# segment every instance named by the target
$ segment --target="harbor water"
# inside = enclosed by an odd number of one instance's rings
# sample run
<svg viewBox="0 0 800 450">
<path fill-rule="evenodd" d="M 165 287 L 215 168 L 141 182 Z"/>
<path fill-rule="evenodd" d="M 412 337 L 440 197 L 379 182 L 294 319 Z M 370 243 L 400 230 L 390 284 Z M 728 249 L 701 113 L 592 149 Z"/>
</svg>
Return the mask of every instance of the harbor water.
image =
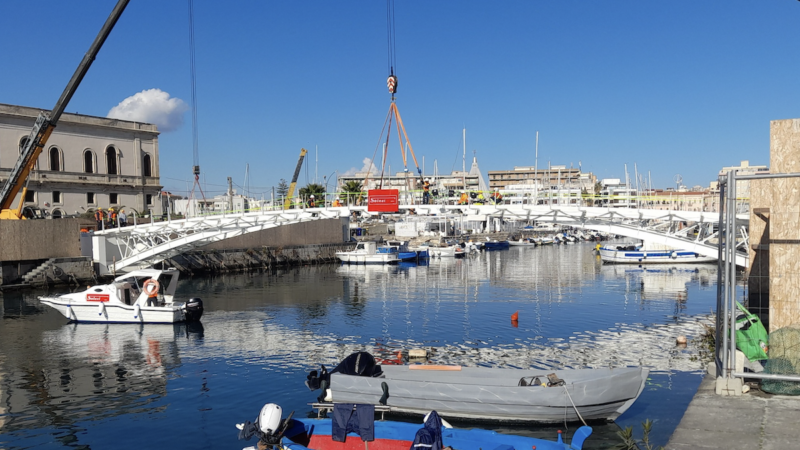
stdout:
<svg viewBox="0 0 800 450">
<path fill-rule="evenodd" d="M 655 420 L 650 442 L 665 445 L 700 383 L 707 354 L 698 339 L 713 322 L 717 275 L 716 264 L 639 266 L 600 264 L 589 243 L 486 252 L 462 259 L 435 259 L 424 265 L 364 266 L 325 265 L 182 279 L 177 296 L 203 298 L 206 311 L 201 324 L 180 325 L 70 324 L 60 314 L 37 302 L 38 291 L 6 292 L 2 294 L 2 320 L 0 324 L 0 448 L 154 448 L 235 449 L 255 444 L 237 440 L 236 423 L 253 420 L 265 402 L 279 403 L 287 414 L 308 415 L 319 392 L 311 392 L 303 385 L 308 372 L 323 365 L 330 369 L 353 351 L 368 350 L 386 364 L 405 363 L 400 352 L 415 348 L 428 349 L 432 363 L 473 366 L 547 369 L 644 366 L 652 370 L 640 399 L 614 423 L 594 424 L 595 433 L 583 448 L 609 448 L 621 442 L 616 436 L 621 427 L 632 426 L 639 437 L 644 420 Z M 579 424 L 532 426 L 493 424 L 465 424 L 552 439 L 561 428 L 568 438 Z M 676 346 L 677 335 L 689 338 L 687 346 Z M 517 311 L 519 319 L 512 324 L 511 317 Z"/>
</svg>

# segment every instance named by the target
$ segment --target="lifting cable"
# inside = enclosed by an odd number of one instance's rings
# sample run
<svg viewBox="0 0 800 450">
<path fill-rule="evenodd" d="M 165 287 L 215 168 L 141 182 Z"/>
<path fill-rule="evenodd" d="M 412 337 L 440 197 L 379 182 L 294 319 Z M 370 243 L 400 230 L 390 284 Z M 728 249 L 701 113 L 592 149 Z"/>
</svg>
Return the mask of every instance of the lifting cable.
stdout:
<svg viewBox="0 0 800 450">
<path fill-rule="evenodd" d="M 394 11 L 394 0 L 387 0 L 387 36 L 388 58 L 388 67 L 390 76 L 395 76 L 394 70 L 396 66 L 395 28 Z M 392 93 L 396 92 L 396 84 L 395 85 L 395 89 Z M 396 76 L 394 81 L 396 82 Z"/>
<path fill-rule="evenodd" d="M 195 42 L 193 12 L 193 0 L 188 0 L 189 29 L 190 45 L 190 68 L 191 90 L 192 126 L 193 152 L 193 172 L 195 181 L 189 196 L 190 202 L 193 197 L 195 186 L 199 189 L 201 196 L 205 204 L 205 197 L 199 182 L 200 168 L 199 161 L 198 138 L 197 113 L 196 78 L 195 53 Z"/>
</svg>

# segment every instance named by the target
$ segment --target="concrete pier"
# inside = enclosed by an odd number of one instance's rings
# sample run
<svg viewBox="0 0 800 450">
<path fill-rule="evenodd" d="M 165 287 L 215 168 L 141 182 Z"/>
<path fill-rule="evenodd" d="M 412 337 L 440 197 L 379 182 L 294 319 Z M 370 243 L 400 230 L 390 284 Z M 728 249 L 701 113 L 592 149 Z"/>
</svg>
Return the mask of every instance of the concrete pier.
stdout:
<svg viewBox="0 0 800 450">
<path fill-rule="evenodd" d="M 800 448 L 800 429 L 797 425 L 797 421 L 800 416 L 800 397 L 767 394 L 756 389 L 739 396 L 722 396 L 715 393 L 715 376 L 707 374 L 668 443 L 665 450 L 712 449 L 782 450 Z"/>
</svg>

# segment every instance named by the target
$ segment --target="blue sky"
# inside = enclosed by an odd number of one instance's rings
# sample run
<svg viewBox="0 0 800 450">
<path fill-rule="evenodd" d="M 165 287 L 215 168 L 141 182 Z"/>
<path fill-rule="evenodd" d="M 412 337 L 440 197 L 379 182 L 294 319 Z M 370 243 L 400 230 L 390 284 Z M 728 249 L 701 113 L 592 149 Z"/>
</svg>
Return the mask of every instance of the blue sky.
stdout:
<svg viewBox="0 0 800 450">
<path fill-rule="evenodd" d="M 538 165 L 573 165 L 602 178 L 624 178 L 624 165 L 650 175 L 655 188 L 674 187 L 673 177 L 680 173 L 685 185 L 709 185 L 721 168 L 747 160 L 752 164 L 769 164 L 769 120 L 800 117 L 798 41 L 800 37 L 800 2 L 792 0 L 727 0 L 656 2 L 633 0 L 603 1 L 395 1 L 398 106 L 418 160 L 431 174 L 435 160 L 441 174 L 461 167 L 461 129 L 466 126 L 468 160 L 476 152 L 483 173 L 535 164 L 535 132 L 540 131 Z M 389 106 L 386 7 L 385 1 L 244 1 L 216 2 L 197 0 L 194 5 L 199 159 L 206 196 L 223 192 L 228 175 L 242 193 L 248 163 L 250 193 L 267 197 L 280 178 L 291 179 L 301 146 L 310 151 L 298 185 L 362 168 L 364 159 L 373 156 Z M 188 104 L 191 98 L 187 1 L 132 0 L 66 111 L 103 117 L 127 98 L 154 88 Z M 0 46 L 5 63 L 0 66 L 0 102 L 51 109 L 116 2 L 110 0 L 70 1 L 41 0 L 37 2 L 0 2 Z M 193 165 L 191 111 L 174 107 L 183 122 L 160 135 L 161 179 L 165 189 L 181 195 L 191 189 Z M 388 161 L 393 172 L 402 170 L 401 151 L 393 134 Z"/>
</svg>

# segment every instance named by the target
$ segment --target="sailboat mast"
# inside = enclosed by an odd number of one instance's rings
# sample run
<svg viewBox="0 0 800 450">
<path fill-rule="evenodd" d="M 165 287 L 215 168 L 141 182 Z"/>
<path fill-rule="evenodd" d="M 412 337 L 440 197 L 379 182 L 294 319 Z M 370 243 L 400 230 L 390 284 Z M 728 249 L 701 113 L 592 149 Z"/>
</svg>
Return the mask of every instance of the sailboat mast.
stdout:
<svg viewBox="0 0 800 450">
<path fill-rule="evenodd" d="M 534 192 L 535 202 L 538 203 L 536 200 L 538 200 L 538 181 L 539 177 L 538 170 L 538 147 L 539 133 L 540 132 L 536 131 L 535 152 L 534 180 Z"/>
<path fill-rule="evenodd" d="M 462 172 L 466 172 L 465 166 L 466 152 L 466 128 L 463 128 L 462 136 L 463 146 L 462 167 Z"/>
</svg>

